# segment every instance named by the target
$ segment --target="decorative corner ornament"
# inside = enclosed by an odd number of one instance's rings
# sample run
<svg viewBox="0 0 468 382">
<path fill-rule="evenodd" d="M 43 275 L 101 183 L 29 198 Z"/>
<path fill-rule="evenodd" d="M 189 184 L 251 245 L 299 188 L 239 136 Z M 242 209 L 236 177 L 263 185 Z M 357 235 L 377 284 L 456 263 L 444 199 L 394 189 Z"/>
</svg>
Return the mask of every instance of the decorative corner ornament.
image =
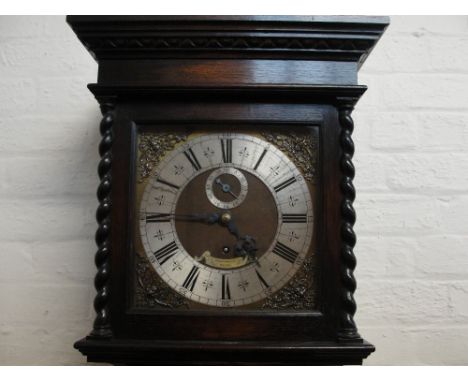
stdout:
<svg viewBox="0 0 468 382">
<path fill-rule="evenodd" d="M 148 261 L 139 254 L 135 254 L 135 258 L 136 264 L 135 268 L 136 272 L 136 293 L 135 306 L 139 308 L 160 308 L 171 309 L 188 308 L 187 300 L 182 296 L 173 291 L 170 287 L 154 274 Z M 174 263 L 172 267 L 180 267 L 180 264 Z"/>
<path fill-rule="evenodd" d="M 159 164 L 165 153 L 173 149 L 179 143 L 186 141 L 187 137 L 187 134 L 163 132 L 158 133 L 141 133 L 140 138 L 139 149 L 141 154 L 139 160 L 139 182 L 141 182 L 151 174 L 153 169 Z"/>
<path fill-rule="evenodd" d="M 305 179 L 314 184 L 316 181 L 317 174 L 318 146 L 318 137 L 314 134 L 302 133 L 298 134 L 298 133 L 293 134 L 288 132 L 276 132 L 274 133 L 262 131 L 262 136 L 269 142 L 273 144 L 286 153 L 289 157 L 300 169 Z"/>
<path fill-rule="evenodd" d="M 267 310 L 303 311 L 316 309 L 317 300 L 314 276 L 317 272 L 314 255 L 305 258 L 300 270 L 286 286 L 276 293 L 266 299 L 261 308 Z"/>
</svg>

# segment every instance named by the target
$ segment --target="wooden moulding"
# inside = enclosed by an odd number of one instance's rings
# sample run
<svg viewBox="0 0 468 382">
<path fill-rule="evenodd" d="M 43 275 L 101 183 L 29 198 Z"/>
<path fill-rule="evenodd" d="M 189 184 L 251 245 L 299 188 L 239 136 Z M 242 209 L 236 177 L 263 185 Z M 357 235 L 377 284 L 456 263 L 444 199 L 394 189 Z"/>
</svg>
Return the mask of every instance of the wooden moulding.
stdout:
<svg viewBox="0 0 468 382">
<path fill-rule="evenodd" d="M 169 86 L 184 84 L 188 86 L 230 86 L 250 84 L 323 84 L 350 85 L 358 83 L 356 73 L 381 36 L 389 22 L 387 17 L 248 16 L 218 16 L 214 17 L 194 16 L 134 16 L 130 17 L 116 16 L 70 16 L 66 19 L 85 47 L 99 63 L 99 75 L 98 82 L 102 85 L 140 85 Z"/>
</svg>

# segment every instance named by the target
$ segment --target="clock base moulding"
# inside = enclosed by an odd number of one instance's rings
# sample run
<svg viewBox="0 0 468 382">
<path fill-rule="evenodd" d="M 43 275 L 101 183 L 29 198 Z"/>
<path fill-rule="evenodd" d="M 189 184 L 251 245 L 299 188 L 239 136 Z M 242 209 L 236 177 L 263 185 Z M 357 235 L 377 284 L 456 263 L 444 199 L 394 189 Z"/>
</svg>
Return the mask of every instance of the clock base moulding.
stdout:
<svg viewBox="0 0 468 382">
<path fill-rule="evenodd" d="M 88 362 L 103 362 L 119 365 L 360 365 L 365 358 L 375 350 L 374 346 L 365 341 L 361 343 L 339 343 L 323 341 L 311 342 L 291 342 L 257 341 L 253 342 L 245 341 L 240 342 L 232 341 L 155 341 L 114 339 L 102 340 L 94 340 L 87 337 L 75 343 L 75 348 L 79 349 L 87 358 Z"/>
</svg>

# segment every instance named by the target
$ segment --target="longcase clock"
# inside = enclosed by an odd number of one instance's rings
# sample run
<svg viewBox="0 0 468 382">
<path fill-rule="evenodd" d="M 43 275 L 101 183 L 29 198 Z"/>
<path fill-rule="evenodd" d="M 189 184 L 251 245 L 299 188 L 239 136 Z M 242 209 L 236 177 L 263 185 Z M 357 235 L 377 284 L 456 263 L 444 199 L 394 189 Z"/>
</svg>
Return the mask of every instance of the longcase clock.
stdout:
<svg viewBox="0 0 468 382">
<path fill-rule="evenodd" d="M 350 112 L 367 87 L 357 84 L 357 71 L 388 25 L 386 17 L 140 16 L 70 16 L 66 20 L 99 64 L 98 83 L 89 85 L 102 110 L 97 221 L 95 322 L 91 333 L 74 344 L 90 361 L 124 364 L 360 364 L 375 348 L 360 337 L 354 321 L 355 303 L 354 207 L 353 122 Z"/>
</svg>

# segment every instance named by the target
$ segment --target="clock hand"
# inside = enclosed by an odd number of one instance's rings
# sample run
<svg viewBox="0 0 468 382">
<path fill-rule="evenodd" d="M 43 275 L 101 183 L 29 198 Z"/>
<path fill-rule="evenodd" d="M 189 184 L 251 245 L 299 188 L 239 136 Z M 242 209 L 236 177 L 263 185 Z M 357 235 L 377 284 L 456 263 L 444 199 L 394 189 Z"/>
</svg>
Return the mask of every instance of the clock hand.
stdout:
<svg viewBox="0 0 468 382">
<path fill-rule="evenodd" d="M 146 221 L 155 223 L 158 222 L 167 222 L 172 219 L 180 221 L 186 221 L 201 222 L 209 224 L 219 223 L 227 227 L 230 233 L 234 235 L 238 239 L 240 239 L 240 235 L 233 219 L 230 213 L 224 213 L 221 215 L 218 213 L 208 213 L 186 214 L 160 213 L 152 212 L 146 212 Z"/>
<path fill-rule="evenodd" d="M 235 195 L 232 191 L 229 184 L 225 183 L 222 182 L 220 178 L 217 178 L 215 181 L 215 183 L 221 186 L 223 191 L 223 192 L 231 194 L 236 200 L 238 197 L 238 195 Z"/>
<path fill-rule="evenodd" d="M 256 256 L 256 251 L 258 250 L 255 239 L 252 236 L 246 235 L 239 240 L 238 241 L 235 246 L 235 252 L 238 256 L 247 257 L 252 262 L 256 262 L 258 265 L 258 260 Z"/>
<path fill-rule="evenodd" d="M 219 213 L 208 213 L 186 214 L 158 213 L 146 212 L 146 222 L 169 222 L 172 218 L 179 221 L 185 221 L 200 222 L 210 224 L 218 223 L 225 226 L 231 234 L 235 236 L 237 240 L 235 247 L 235 254 L 242 257 L 247 257 L 252 262 L 257 262 L 256 253 L 257 249 L 255 239 L 251 236 L 247 235 L 243 236 L 240 235 L 237 227 L 230 213 L 226 212 L 220 215 Z"/>
<path fill-rule="evenodd" d="M 238 239 L 240 239 L 240 235 L 234 220 L 233 221 L 232 215 L 228 212 L 226 212 L 221 215 L 220 219 L 220 223 L 228 228 L 228 231 L 232 234 Z"/>
<path fill-rule="evenodd" d="M 237 239 L 235 246 L 235 251 L 237 256 L 248 257 L 252 261 L 257 262 L 256 253 L 258 249 L 256 245 L 256 241 L 253 237 L 249 235 L 241 236 L 235 223 L 235 222 L 230 213 L 226 212 L 221 215 L 220 219 L 220 223 L 226 226 L 231 234 L 233 234 Z"/>
<path fill-rule="evenodd" d="M 220 215 L 217 213 L 207 213 L 185 214 L 161 213 L 146 212 L 146 222 L 167 222 L 172 219 L 180 221 L 187 221 L 200 222 L 204 223 L 211 224 L 217 223 L 220 219 Z"/>
</svg>

